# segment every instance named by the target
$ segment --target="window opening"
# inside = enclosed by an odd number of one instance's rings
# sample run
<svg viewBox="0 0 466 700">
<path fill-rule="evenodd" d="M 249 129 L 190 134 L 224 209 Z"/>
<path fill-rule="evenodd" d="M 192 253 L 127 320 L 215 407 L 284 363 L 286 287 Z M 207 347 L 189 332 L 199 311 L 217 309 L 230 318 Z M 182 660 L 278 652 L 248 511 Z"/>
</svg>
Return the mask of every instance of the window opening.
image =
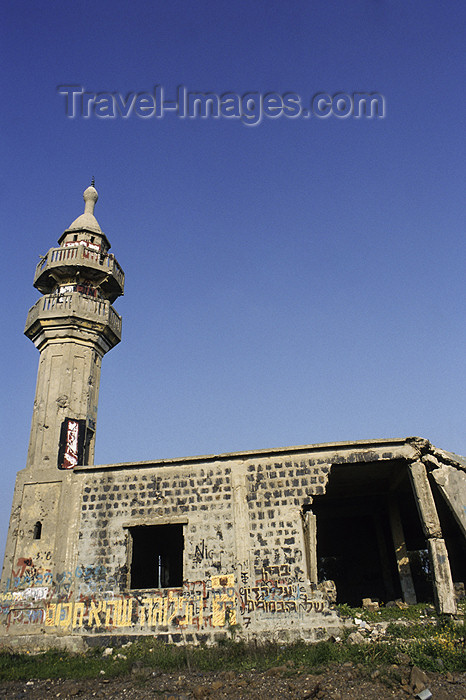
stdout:
<svg viewBox="0 0 466 700">
<path fill-rule="evenodd" d="M 138 526 L 129 528 L 131 540 L 130 554 L 131 558 L 130 564 L 129 585 L 130 589 L 162 588 L 181 587 L 183 583 L 183 552 L 184 546 L 183 525 L 179 524 L 166 525 Z"/>
<path fill-rule="evenodd" d="M 37 521 L 34 526 L 33 533 L 33 539 L 36 540 L 42 539 L 41 538 L 42 525 L 40 521 Z"/>
</svg>

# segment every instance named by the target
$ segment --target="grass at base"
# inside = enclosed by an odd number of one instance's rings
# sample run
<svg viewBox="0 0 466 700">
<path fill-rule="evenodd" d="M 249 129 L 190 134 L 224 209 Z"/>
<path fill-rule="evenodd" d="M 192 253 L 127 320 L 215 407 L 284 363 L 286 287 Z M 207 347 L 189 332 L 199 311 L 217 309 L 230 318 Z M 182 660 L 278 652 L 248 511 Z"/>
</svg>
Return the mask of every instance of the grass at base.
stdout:
<svg viewBox="0 0 466 700">
<path fill-rule="evenodd" d="M 372 612 L 346 606 L 338 606 L 340 616 L 348 618 L 358 617 L 372 623 L 389 621 L 383 640 L 351 645 L 346 641 L 337 642 L 325 641 L 314 643 L 297 642 L 293 644 L 260 644 L 231 639 L 225 640 L 214 646 L 175 646 L 162 643 L 154 637 L 140 638 L 129 646 L 114 649 L 112 655 L 104 656 L 102 647 L 78 654 L 54 649 L 36 654 L 0 651 L 0 680 L 21 680 L 55 678 L 72 679 L 105 677 L 112 678 L 129 674 L 135 666 L 164 672 L 246 670 L 264 671 L 275 666 L 288 666 L 290 674 L 300 672 L 317 672 L 330 664 L 350 662 L 374 669 L 381 666 L 400 663 L 400 653 L 413 664 L 425 670 L 440 671 L 466 671 L 466 629 L 464 621 L 466 606 L 464 602 L 460 606 L 460 617 L 455 620 L 437 615 L 431 606 L 417 605 L 406 608 L 385 608 Z"/>
<path fill-rule="evenodd" d="M 260 645 L 230 640 L 212 647 L 182 647 L 165 645 L 152 638 L 139 640 L 127 648 L 117 649 L 109 656 L 102 656 L 102 649 L 94 649 L 82 654 L 75 654 L 58 650 L 50 650 L 36 655 L 8 653 L 0 653 L 0 680 L 63 678 L 75 679 L 104 677 L 112 678 L 129 674 L 135 665 L 141 668 L 167 672 L 247 670 L 263 671 L 275 666 L 288 666 L 290 674 L 301 672 L 317 672 L 334 663 L 350 662 L 374 668 L 399 662 L 399 653 L 407 655 L 412 663 L 426 670 L 466 671 L 466 651 L 463 639 L 449 637 L 447 643 L 443 639 L 405 640 L 394 642 L 371 642 L 367 644 L 351 644 L 326 641 L 312 644 L 301 642 L 284 646 L 274 644 Z"/>
</svg>

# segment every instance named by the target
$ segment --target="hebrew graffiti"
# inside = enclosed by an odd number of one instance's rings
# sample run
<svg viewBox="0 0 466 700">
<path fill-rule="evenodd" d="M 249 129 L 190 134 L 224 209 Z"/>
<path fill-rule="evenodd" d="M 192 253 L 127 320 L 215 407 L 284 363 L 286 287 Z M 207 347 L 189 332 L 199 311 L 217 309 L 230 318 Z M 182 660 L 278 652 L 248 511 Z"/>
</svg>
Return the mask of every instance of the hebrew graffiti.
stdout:
<svg viewBox="0 0 466 700">
<path fill-rule="evenodd" d="M 7 590 L 0 594 L 0 624 L 42 627 L 48 630 L 112 632 L 120 629 L 155 632 L 159 629 L 194 630 L 229 627 L 239 624 L 247 630 L 258 615 L 298 615 L 325 612 L 328 608 L 328 601 L 304 584 L 290 569 L 289 565 L 265 566 L 256 571 L 256 579 L 250 576 L 246 562 L 240 565 L 236 573 L 225 573 L 194 581 L 185 581 L 182 587 L 156 590 L 139 594 L 122 591 L 115 576 L 102 566 L 77 566 L 74 571 L 66 571 L 53 575 L 51 571 L 35 566 L 30 559 L 18 560 L 14 576 L 8 580 Z M 202 556 L 208 556 L 208 549 L 200 549 Z"/>
</svg>

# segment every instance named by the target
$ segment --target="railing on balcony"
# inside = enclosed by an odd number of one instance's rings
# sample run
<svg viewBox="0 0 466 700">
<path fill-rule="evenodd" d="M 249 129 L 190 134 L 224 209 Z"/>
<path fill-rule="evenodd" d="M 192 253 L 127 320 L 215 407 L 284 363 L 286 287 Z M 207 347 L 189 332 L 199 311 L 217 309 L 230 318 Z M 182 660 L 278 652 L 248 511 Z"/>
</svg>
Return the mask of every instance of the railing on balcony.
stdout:
<svg viewBox="0 0 466 700">
<path fill-rule="evenodd" d="M 47 254 L 39 263 L 36 268 L 35 281 L 46 267 L 56 267 L 66 265 L 86 265 L 107 271 L 113 275 L 122 289 L 124 285 L 124 273 L 114 256 L 111 254 L 100 253 L 92 250 L 83 245 L 54 248 L 50 249 Z"/>
<path fill-rule="evenodd" d="M 44 318 L 50 318 L 76 314 L 79 317 L 103 323 L 107 323 L 117 336 L 121 338 L 122 319 L 113 308 L 108 300 L 100 299 L 84 295 L 78 292 L 74 292 L 69 294 L 57 294 L 47 295 L 41 298 L 29 311 L 25 328 L 29 328 L 39 317 Z"/>
</svg>

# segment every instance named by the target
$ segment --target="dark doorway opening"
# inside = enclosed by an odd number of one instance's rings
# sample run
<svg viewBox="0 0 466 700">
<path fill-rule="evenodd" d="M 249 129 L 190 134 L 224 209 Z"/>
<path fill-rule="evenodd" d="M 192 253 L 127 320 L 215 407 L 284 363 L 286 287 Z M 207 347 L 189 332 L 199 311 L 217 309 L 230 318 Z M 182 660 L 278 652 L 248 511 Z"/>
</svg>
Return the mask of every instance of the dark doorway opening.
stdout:
<svg viewBox="0 0 466 700">
<path fill-rule="evenodd" d="M 183 583 L 183 551 L 184 547 L 183 526 L 179 524 L 165 525 L 141 526 L 129 528 L 131 539 L 130 588 L 135 589 L 181 587 Z"/>
<path fill-rule="evenodd" d="M 311 505 L 303 507 L 303 511 L 312 510 L 316 517 L 317 557 L 318 581 L 334 580 L 337 592 L 337 604 L 345 603 L 357 607 L 361 606 L 363 598 L 377 599 L 382 603 L 403 598 L 396 549 L 402 543 L 410 563 L 410 576 L 418 601 L 428 602 L 433 601 L 433 590 L 426 541 L 423 533 L 405 463 L 388 461 L 383 463 L 336 464 L 332 466 L 325 495 L 314 497 Z M 393 522 L 391 516 L 394 506 L 396 510 L 401 541 L 394 542 Z"/>
<path fill-rule="evenodd" d="M 361 605 L 362 598 L 375 598 L 384 601 L 401 597 L 401 592 L 388 522 L 388 514 L 381 500 L 372 498 L 368 509 L 367 500 L 356 498 L 351 499 L 351 504 L 345 499 L 335 499 L 322 505 L 312 504 L 317 517 L 317 564 L 319 581 L 330 580 L 335 581 L 337 592 L 337 603 L 346 603 L 356 607 Z"/>
</svg>

